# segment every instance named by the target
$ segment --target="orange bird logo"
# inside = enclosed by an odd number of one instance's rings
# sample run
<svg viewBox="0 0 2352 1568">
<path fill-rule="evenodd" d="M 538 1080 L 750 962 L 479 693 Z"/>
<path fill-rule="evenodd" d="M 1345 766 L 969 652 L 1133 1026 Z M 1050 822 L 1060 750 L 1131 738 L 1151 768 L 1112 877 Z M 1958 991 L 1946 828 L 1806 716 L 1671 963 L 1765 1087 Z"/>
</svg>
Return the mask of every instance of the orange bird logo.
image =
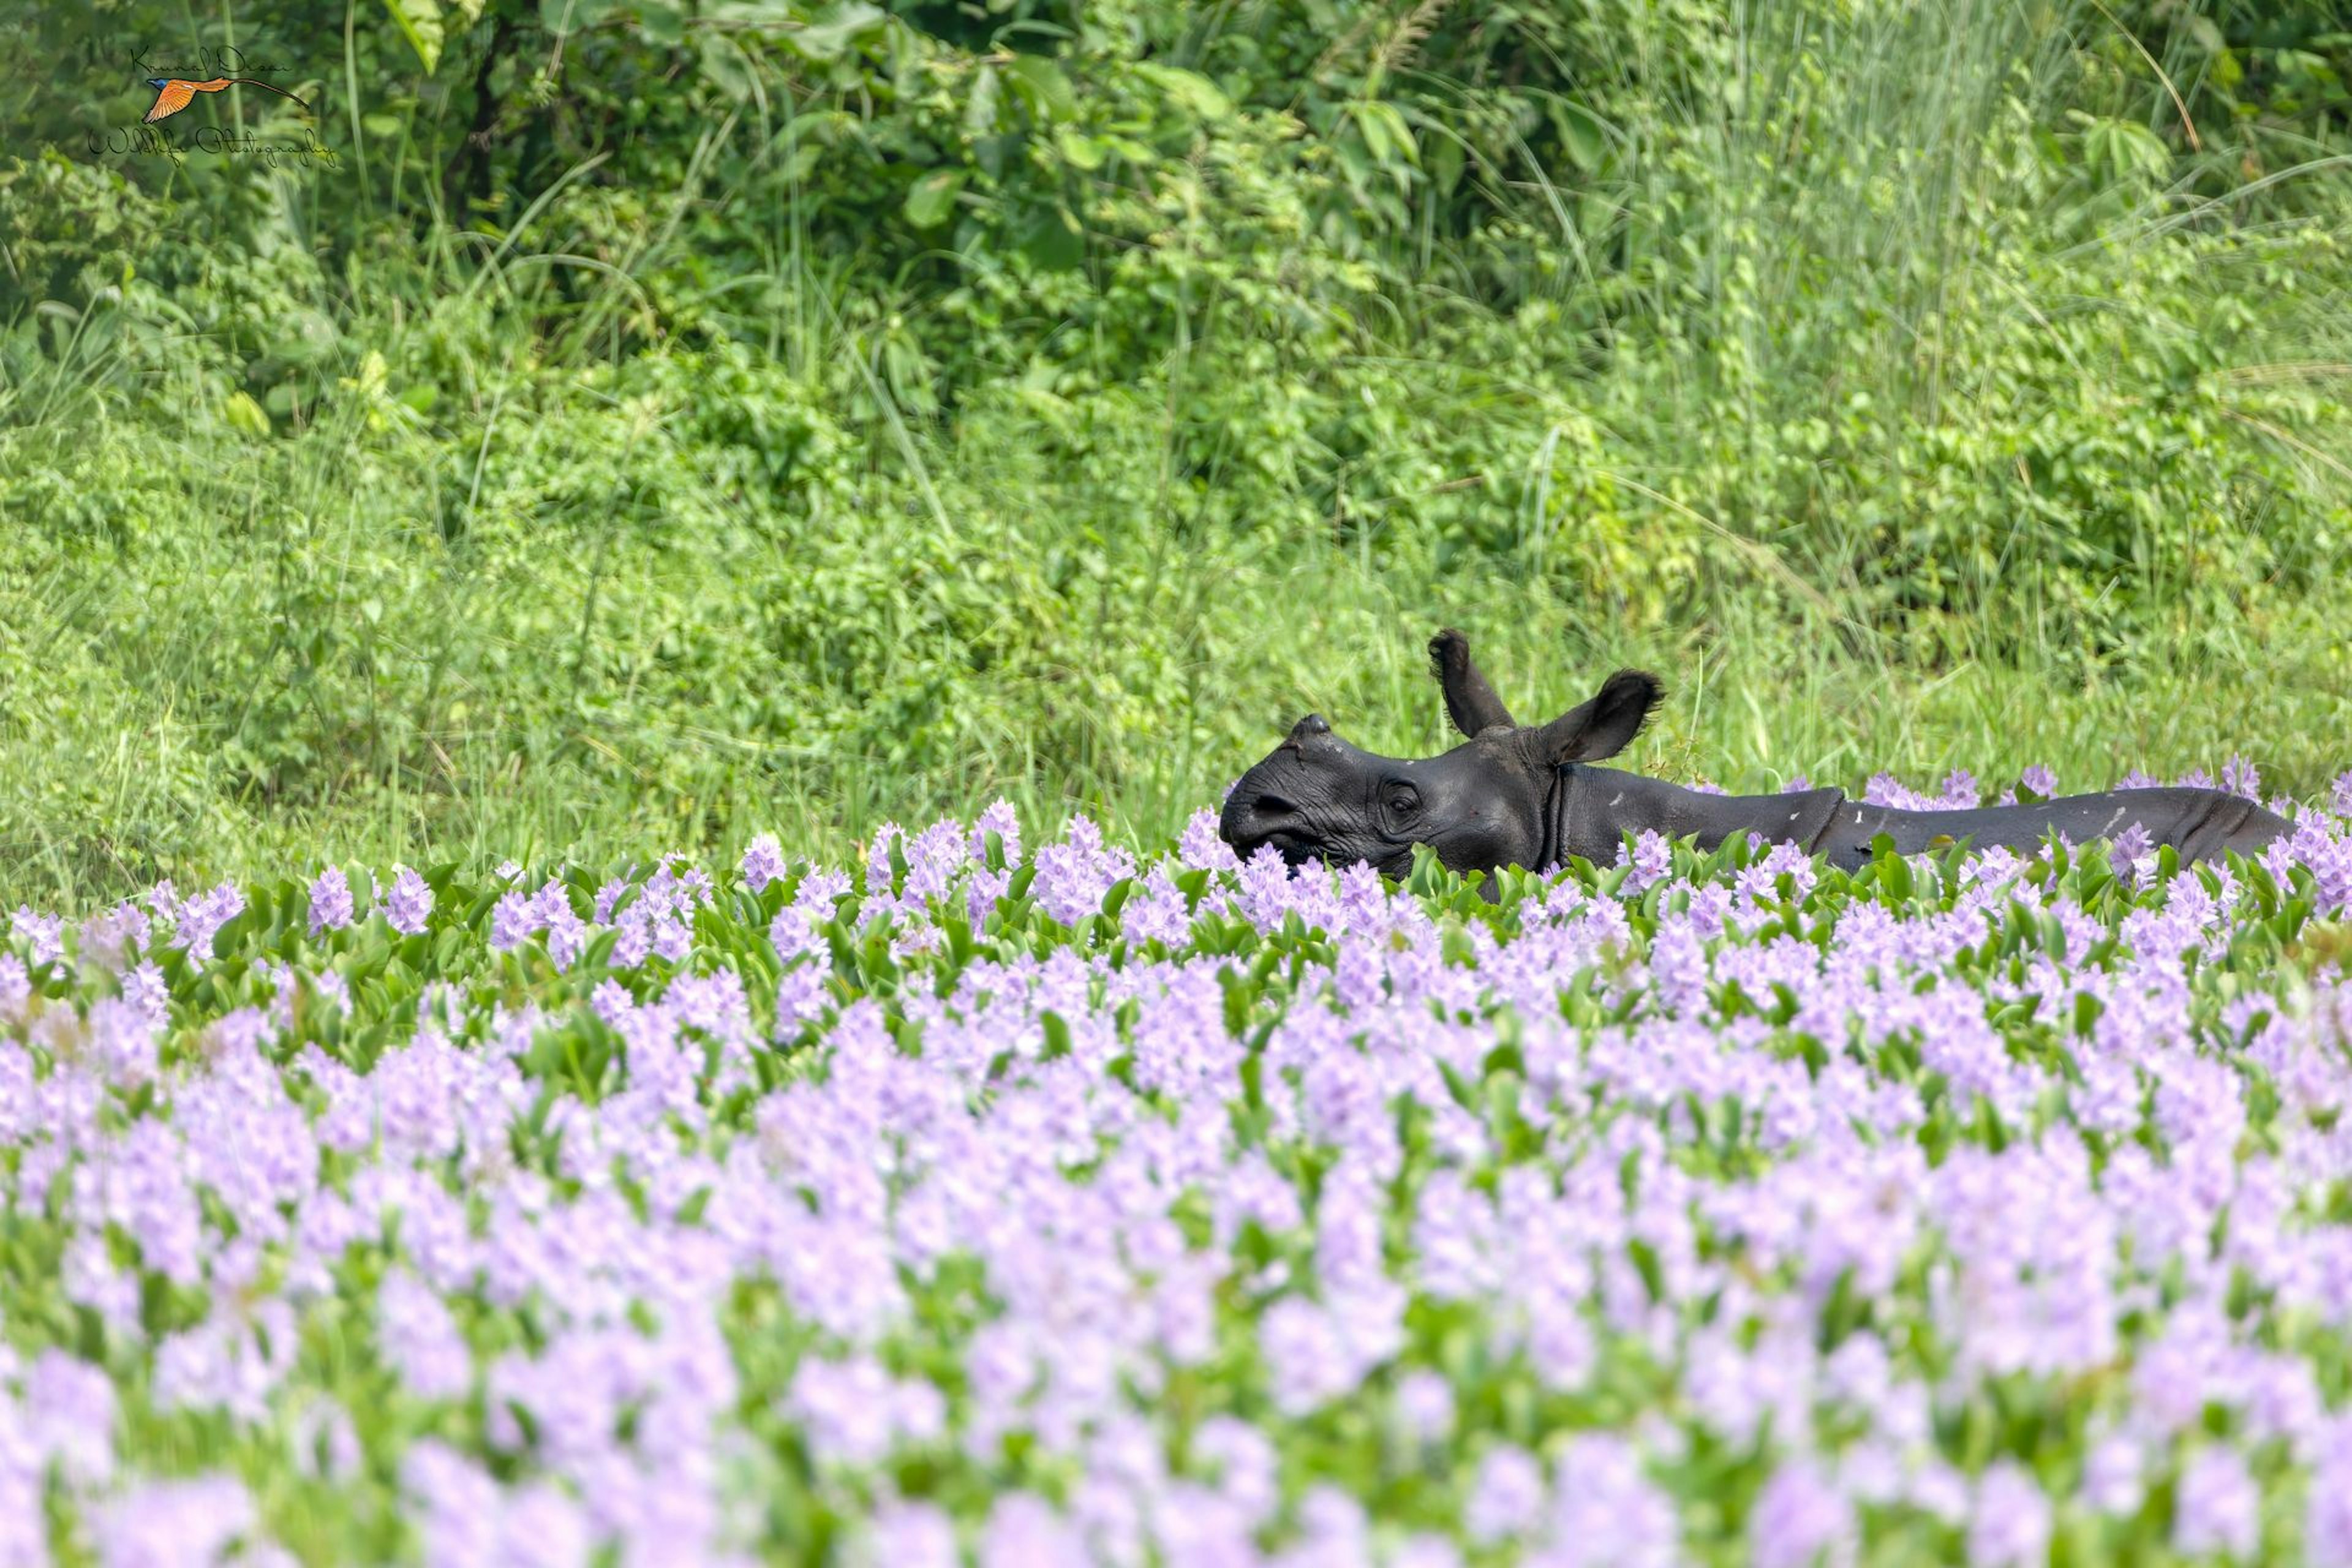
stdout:
<svg viewBox="0 0 2352 1568">
<path fill-rule="evenodd" d="M 142 123 L 152 123 L 177 113 L 191 102 L 195 92 L 220 92 L 235 83 L 254 86 L 288 98 L 308 111 L 309 105 L 295 94 L 255 79 L 222 77 L 202 81 L 181 79 L 147 79 L 147 84 L 159 89 L 157 99 Z"/>
</svg>

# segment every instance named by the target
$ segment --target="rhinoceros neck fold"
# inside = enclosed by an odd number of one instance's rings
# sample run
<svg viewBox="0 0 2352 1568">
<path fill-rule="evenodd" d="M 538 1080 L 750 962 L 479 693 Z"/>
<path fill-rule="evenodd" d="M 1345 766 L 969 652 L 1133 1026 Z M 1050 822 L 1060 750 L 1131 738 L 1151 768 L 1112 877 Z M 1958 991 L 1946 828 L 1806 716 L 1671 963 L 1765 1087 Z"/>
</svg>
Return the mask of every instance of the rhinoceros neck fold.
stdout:
<svg viewBox="0 0 2352 1568">
<path fill-rule="evenodd" d="M 1702 793 L 1643 775 L 1583 765 L 1558 768 L 1546 805 L 1545 864 L 1561 863 L 1572 854 L 1603 865 L 1612 859 L 1623 834 L 1655 831 L 1673 840 L 1693 834 L 1701 851 L 1710 851 L 1736 834 L 1753 831 L 1770 842 L 1797 844 L 1811 852 L 1845 799 L 1843 790 L 1825 788 L 1767 795 L 1736 796 Z"/>
</svg>

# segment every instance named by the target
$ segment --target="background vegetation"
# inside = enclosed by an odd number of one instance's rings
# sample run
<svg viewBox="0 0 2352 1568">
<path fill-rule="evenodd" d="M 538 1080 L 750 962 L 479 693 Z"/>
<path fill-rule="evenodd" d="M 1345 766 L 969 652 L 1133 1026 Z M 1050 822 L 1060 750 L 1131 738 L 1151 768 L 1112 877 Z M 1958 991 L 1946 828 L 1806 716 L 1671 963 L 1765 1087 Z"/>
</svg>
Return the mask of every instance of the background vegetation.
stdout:
<svg viewBox="0 0 2352 1568">
<path fill-rule="evenodd" d="M 2254 756 L 2272 787 L 2314 792 L 2351 760 L 2352 37 L 2326 1 L 2199 7 L 2175 0 L 253 0 L 11 8 L 0 128 L 0 887 L 14 901 L 309 862 L 728 847 L 765 827 L 801 847 L 1006 792 L 1039 816 L 1084 805 L 1131 837 L 1162 837 L 1310 706 L 1371 746 L 1427 749 L 1441 737 L 1420 643 L 1441 620 L 1467 627 L 1517 704 L 1564 706 L 1618 662 L 1659 668 L 1677 693 L 1637 764 L 1738 785 L 2054 763 L 2066 785 Z M 242 89 L 196 100 L 168 153 L 131 137 L 159 75 L 223 48 L 316 108 Z M 206 125 L 257 139 L 236 156 L 194 145 Z"/>
</svg>

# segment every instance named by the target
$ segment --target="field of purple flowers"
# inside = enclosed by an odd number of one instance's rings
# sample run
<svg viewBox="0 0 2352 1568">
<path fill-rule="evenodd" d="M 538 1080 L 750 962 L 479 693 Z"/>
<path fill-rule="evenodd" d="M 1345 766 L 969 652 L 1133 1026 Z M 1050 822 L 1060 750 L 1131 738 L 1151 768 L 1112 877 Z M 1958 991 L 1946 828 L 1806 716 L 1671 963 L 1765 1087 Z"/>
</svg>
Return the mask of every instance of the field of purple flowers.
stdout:
<svg viewBox="0 0 2352 1568">
<path fill-rule="evenodd" d="M 1424 862 L 1407 884 L 1232 859 L 1203 813 L 1173 856 L 1144 863 L 1080 823 L 1033 851 L 1009 809 L 880 838 L 855 872 L 789 863 L 764 839 L 718 878 L 675 858 L 610 879 L 569 868 L 339 869 L 73 916 L 16 910 L 0 962 L 0 1563 L 730 1563 L 1317 1565 L 2352 1561 L 2352 776 L 2259 861 L 2187 868 L 2133 846 L 1894 858 L 1849 874 L 1742 842 L 1708 856 L 1647 840 L 1617 863 L 1471 886 Z"/>
</svg>

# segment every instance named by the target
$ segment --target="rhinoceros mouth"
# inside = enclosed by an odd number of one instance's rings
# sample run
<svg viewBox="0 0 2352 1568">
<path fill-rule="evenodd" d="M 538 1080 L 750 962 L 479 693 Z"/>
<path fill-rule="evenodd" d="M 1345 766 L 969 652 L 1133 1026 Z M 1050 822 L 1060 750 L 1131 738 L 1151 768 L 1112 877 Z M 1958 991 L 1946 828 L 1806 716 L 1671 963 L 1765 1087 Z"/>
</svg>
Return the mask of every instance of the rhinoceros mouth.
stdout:
<svg viewBox="0 0 2352 1568">
<path fill-rule="evenodd" d="M 1220 835 L 1244 861 L 1264 847 L 1271 846 L 1293 868 L 1321 856 L 1321 847 L 1308 830 L 1305 817 L 1289 799 L 1273 792 L 1235 793 L 1227 802 L 1221 817 Z"/>
</svg>

